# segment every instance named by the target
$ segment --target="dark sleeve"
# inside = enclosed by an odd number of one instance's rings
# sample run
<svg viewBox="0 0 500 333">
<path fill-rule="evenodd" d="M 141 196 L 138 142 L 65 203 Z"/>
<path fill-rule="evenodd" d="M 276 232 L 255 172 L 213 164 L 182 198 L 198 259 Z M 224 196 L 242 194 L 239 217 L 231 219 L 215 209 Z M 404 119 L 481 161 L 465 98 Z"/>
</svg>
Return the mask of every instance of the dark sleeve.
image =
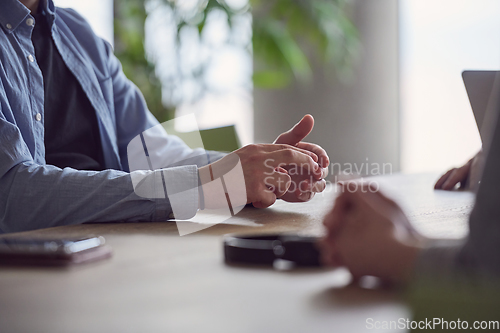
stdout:
<svg viewBox="0 0 500 333">
<path fill-rule="evenodd" d="M 475 205 L 469 219 L 470 232 L 468 238 L 462 241 L 450 241 L 437 244 L 422 252 L 417 265 L 417 274 L 421 276 L 454 276 L 458 274 L 470 276 L 500 276 L 500 270 L 500 118 L 497 117 L 495 129 L 484 165 L 483 174 L 476 198 Z"/>
</svg>

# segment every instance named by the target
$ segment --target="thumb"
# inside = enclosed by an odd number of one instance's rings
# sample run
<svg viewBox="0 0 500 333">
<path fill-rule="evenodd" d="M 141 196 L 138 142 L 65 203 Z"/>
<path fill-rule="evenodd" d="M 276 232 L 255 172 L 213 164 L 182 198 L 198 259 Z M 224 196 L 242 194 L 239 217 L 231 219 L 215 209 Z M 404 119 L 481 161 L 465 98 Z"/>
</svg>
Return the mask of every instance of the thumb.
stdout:
<svg viewBox="0 0 500 333">
<path fill-rule="evenodd" d="M 275 142 L 277 144 L 282 144 L 295 145 L 304 139 L 312 130 L 314 126 L 314 118 L 309 114 L 307 114 L 290 130 L 280 135 Z"/>
</svg>

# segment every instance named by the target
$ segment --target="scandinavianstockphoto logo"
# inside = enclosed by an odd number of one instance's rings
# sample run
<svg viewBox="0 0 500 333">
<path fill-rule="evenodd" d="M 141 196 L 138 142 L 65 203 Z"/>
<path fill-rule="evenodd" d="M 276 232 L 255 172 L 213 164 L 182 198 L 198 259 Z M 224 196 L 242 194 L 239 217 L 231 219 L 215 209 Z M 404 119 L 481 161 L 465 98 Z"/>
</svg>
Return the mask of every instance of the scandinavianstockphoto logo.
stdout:
<svg viewBox="0 0 500 333">
<path fill-rule="evenodd" d="M 328 168 L 323 169 L 322 178 L 325 182 L 324 190 L 320 191 L 322 196 L 327 195 L 333 192 L 336 194 L 343 192 L 348 192 L 353 193 L 359 191 L 364 193 L 369 192 L 374 193 L 380 191 L 380 185 L 377 176 L 393 175 L 393 167 L 391 163 L 386 163 L 370 162 L 366 157 L 366 161 L 361 163 L 331 163 Z M 267 171 L 263 173 L 267 176 L 264 180 L 268 191 L 283 193 L 287 191 L 293 192 L 298 191 L 303 194 L 310 194 L 310 188 L 320 184 L 314 182 L 312 177 L 296 182 L 292 181 L 287 183 L 278 178 L 277 182 L 273 177 L 275 170 L 273 159 L 269 159 L 264 162 Z M 310 164 L 295 164 L 291 164 L 283 167 L 287 168 L 286 172 L 290 177 L 307 175 L 311 175 Z M 330 180 L 326 180 L 327 175 L 331 175 Z"/>
<path fill-rule="evenodd" d="M 155 126 L 143 132 L 131 140 L 127 148 L 127 154 L 132 182 L 135 193 L 140 197 L 157 200 L 164 200 L 168 198 L 179 232 L 181 236 L 196 232 L 227 220 L 239 212 L 245 205 L 247 201 L 245 182 L 242 165 L 237 154 L 229 154 L 225 159 L 230 163 L 224 163 L 224 169 L 218 170 L 216 164 L 210 168 L 210 178 L 201 186 L 198 176 L 197 168 L 212 163 L 210 153 L 205 150 L 195 116 L 191 114 L 171 120 Z M 184 149 L 181 143 L 173 141 L 181 139 L 174 136 L 166 136 L 173 129 L 177 121 L 193 129 L 189 134 L 189 145 L 191 149 Z M 210 193 L 211 207 L 203 207 L 203 192 Z M 198 208 L 205 208 L 196 213 L 193 217 Z M 179 167 L 188 165 L 192 167 Z"/>
</svg>

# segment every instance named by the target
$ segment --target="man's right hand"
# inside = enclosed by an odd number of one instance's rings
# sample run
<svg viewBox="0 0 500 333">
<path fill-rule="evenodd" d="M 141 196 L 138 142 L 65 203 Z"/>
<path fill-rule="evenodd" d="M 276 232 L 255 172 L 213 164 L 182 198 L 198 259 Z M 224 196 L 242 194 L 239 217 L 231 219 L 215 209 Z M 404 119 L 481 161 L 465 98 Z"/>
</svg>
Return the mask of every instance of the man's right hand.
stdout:
<svg viewBox="0 0 500 333">
<path fill-rule="evenodd" d="M 265 208 L 272 205 L 277 199 L 285 194 L 290 186 L 291 180 L 284 166 L 295 165 L 307 170 L 314 178 L 319 180 L 322 176 L 322 172 L 321 168 L 318 164 L 318 157 L 315 153 L 289 145 L 283 144 L 252 144 L 241 148 L 224 157 L 224 158 L 209 165 L 199 168 L 199 172 L 202 184 L 206 184 L 215 179 L 225 175 L 228 172 L 233 169 L 237 162 L 241 162 L 246 190 L 247 204 L 251 203 L 258 208 Z M 204 186 L 203 188 L 206 208 L 221 208 L 217 206 L 227 204 L 223 201 L 218 203 L 217 199 L 210 195 L 210 189 Z"/>
</svg>

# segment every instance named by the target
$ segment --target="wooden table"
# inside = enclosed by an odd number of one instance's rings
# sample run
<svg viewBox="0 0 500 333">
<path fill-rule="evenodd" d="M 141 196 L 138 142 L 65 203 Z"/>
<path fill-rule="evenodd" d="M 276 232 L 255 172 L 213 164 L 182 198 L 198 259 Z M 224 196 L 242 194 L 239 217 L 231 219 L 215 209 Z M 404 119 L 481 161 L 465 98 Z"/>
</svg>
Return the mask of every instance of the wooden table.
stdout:
<svg viewBox="0 0 500 333">
<path fill-rule="evenodd" d="M 174 223 L 92 224 L 52 228 L 24 233 L 25 236 L 50 237 L 84 236 L 90 234 L 103 235 L 114 251 L 114 256 L 109 260 L 68 269 L 20 268 L 0 268 L 0 332 L 261 332 L 364 332 L 367 318 L 378 320 L 395 320 L 412 316 L 400 295 L 393 292 L 365 289 L 348 285 L 350 277 L 346 270 L 306 269 L 294 271 L 279 271 L 265 268 L 233 267 L 224 265 L 221 240 L 223 234 L 235 232 L 296 232 L 320 235 L 322 215 L 331 207 L 335 193 L 332 186 L 327 193 L 316 196 L 311 202 L 304 204 L 291 204 L 279 202 L 269 209 L 263 210 L 247 208 L 224 224 L 214 226 L 197 233 L 180 237 Z M 397 198 L 419 230 L 429 235 L 447 237 L 458 237 L 467 234 L 467 215 L 472 207 L 473 196 L 469 193 L 433 191 L 432 186 L 437 174 L 420 175 L 395 175 L 376 179 L 387 194 Z"/>
</svg>

